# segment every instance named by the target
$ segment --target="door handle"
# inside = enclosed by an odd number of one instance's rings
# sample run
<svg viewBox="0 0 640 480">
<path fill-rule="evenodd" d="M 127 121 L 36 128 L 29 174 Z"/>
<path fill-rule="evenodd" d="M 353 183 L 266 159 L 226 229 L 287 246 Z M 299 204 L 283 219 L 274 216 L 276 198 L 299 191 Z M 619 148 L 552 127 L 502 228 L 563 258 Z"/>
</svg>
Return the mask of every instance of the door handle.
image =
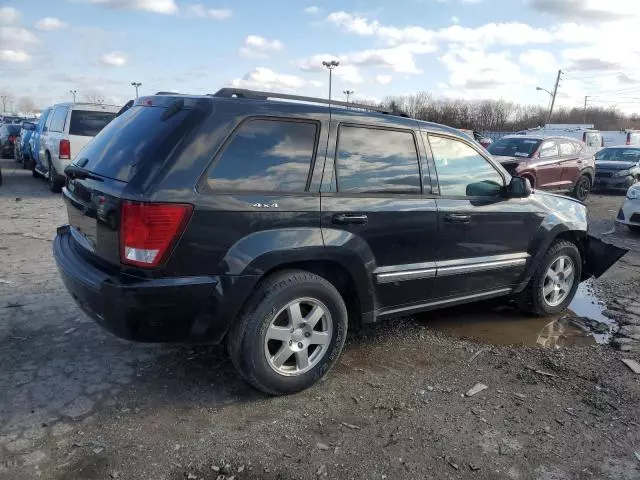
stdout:
<svg viewBox="0 0 640 480">
<path fill-rule="evenodd" d="M 331 221 L 335 224 L 342 224 L 340 225 L 349 224 L 365 224 L 369 221 L 367 215 L 363 214 L 334 214 Z"/>
<path fill-rule="evenodd" d="M 450 223 L 469 223 L 471 220 L 471 216 L 469 215 L 450 213 L 452 214 L 446 214 L 444 217 L 444 221 Z"/>
</svg>

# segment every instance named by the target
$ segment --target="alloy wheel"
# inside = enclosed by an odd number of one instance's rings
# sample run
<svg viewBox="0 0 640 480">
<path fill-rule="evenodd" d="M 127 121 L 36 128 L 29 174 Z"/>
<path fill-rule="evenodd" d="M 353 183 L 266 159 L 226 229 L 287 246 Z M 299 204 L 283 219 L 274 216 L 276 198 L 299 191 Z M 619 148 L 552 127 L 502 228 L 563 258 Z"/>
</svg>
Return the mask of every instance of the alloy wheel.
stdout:
<svg viewBox="0 0 640 480">
<path fill-rule="evenodd" d="M 585 177 L 582 177 L 579 182 L 577 191 L 578 195 L 578 199 L 583 200 L 587 197 L 590 191 L 590 187 L 591 183 L 589 178 Z"/>
<path fill-rule="evenodd" d="M 300 298 L 290 302 L 275 315 L 266 332 L 264 344 L 264 352 L 269 366 L 279 374 L 287 376 L 295 376 L 303 374 L 313 368 L 327 353 L 332 336 L 333 328 L 333 322 L 328 308 L 319 300 L 311 298 Z"/>
<path fill-rule="evenodd" d="M 550 266 L 546 273 L 543 284 L 543 295 L 545 303 L 552 307 L 560 305 L 567 297 L 570 293 L 574 284 L 575 278 L 575 270 L 573 262 L 568 256 L 564 255 L 555 259 Z"/>
</svg>

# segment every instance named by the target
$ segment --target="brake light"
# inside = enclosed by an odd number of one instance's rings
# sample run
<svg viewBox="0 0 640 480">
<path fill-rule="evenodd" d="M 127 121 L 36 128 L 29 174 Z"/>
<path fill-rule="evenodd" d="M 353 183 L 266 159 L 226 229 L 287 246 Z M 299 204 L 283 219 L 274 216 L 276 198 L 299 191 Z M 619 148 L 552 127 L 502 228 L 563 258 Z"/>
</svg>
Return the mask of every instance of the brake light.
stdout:
<svg viewBox="0 0 640 480">
<path fill-rule="evenodd" d="M 631 135 L 629 132 L 627 135 L 626 145 L 631 145 Z"/>
<path fill-rule="evenodd" d="M 69 140 L 65 139 L 61 140 L 60 139 L 59 150 L 59 158 L 62 159 L 71 159 L 71 153 L 70 144 Z"/>
<path fill-rule="evenodd" d="M 149 268 L 155 267 L 165 259 L 172 246 L 184 230 L 193 210 L 193 206 L 188 204 L 136 203 L 127 201 L 123 203 L 121 211 L 120 252 L 121 262 L 125 264 Z"/>
<path fill-rule="evenodd" d="M 14 135 L 9 135 L 8 137 L 8 141 L 13 142 L 16 140 L 16 136 Z"/>
</svg>

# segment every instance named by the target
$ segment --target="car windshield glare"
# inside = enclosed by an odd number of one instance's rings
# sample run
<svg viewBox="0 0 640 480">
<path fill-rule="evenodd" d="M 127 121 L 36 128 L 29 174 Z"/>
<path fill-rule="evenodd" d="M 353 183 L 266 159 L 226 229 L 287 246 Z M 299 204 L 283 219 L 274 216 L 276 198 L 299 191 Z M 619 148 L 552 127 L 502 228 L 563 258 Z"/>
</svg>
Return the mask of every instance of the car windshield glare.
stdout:
<svg viewBox="0 0 640 480">
<path fill-rule="evenodd" d="M 527 158 L 531 158 L 541 144 L 541 140 L 537 139 L 517 138 L 503 138 L 493 143 L 488 147 L 488 151 L 492 154 L 498 156 L 510 156 Z"/>
<path fill-rule="evenodd" d="M 624 148 L 608 148 L 604 149 L 596 155 L 596 161 L 619 161 L 632 163 L 636 163 L 640 161 L 640 149 Z"/>
</svg>

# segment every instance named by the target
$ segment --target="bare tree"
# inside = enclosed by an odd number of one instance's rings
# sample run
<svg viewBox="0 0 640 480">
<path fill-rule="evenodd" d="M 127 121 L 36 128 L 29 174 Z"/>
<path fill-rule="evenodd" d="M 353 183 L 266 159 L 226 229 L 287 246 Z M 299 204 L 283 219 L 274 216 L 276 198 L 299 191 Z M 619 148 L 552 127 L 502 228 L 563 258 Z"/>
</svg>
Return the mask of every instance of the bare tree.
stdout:
<svg viewBox="0 0 640 480">
<path fill-rule="evenodd" d="M 40 110 L 36 106 L 35 101 L 31 97 L 23 96 L 18 99 L 17 105 L 18 111 L 25 114 L 32 115 L 38 112 Z"/>
</svg>

